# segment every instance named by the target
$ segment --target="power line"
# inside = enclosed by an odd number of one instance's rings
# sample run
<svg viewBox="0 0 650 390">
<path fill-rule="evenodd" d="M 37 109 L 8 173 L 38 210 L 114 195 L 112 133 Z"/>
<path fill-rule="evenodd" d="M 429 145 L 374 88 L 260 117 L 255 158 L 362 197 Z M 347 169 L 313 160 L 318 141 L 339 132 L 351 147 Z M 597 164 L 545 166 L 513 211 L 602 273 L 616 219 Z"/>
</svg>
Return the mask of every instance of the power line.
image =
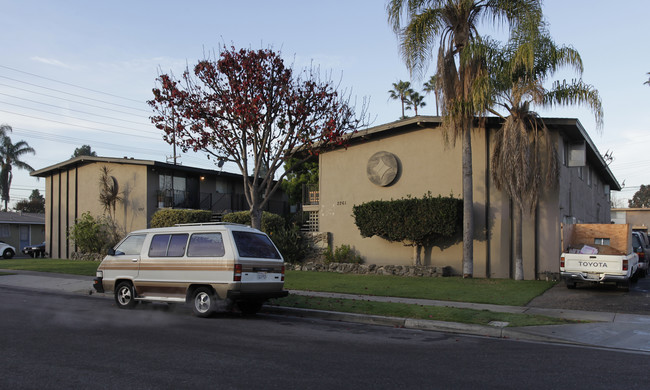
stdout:
<svg viewBox="0 0 650 390">
<path fill-rule="evenodd" d="M 49 78 L 31 73 L 2 65 L 0 67 L 14 71 L 43 79 L 74 87 L 101 94 L 122 99 L 131 101 L 139 103 L 143 103 L 138 100 L 117 95 L 97 90 L 92 89 L 85 87 L 69 83 L 54 79 Z"/>
<path fill-rule="evenodd" d="M 81 95 L 71 93 L 51 88 L 46 87 L 31 83 L 23 81 L 0 75 L 0 78 L 2 78 L 29 85 L 40 88 L 61 93 L 68 95 L 99 102 L 116 106 L 130 109 L 145 112 L 149 112 L 149 111 L 120 104 L 92 98 Z"/>
<path fill-rule="evenodd" d="M 135 116 L 140 117 L 141 114 L 130 113 L 128 112 L 100 106 L 87 103 L 80 102 L 75 100 L 63 98 L 58 96 L 51 95 L 22 88 L 1 83 L 0 82 L 0 86 L 2 86 L 30 93 L 48 97 L 53 99 L 65 101 L 73 103 L 87 106 L 104 110 L 111 111 L 127 115 Z"/>
<path fill-rule="evenodd" d="M 162 155 L 164 156 L 167 152 L 158 149 L 142 148 L 131 146 L 126 146 L 122 144 L 116 144 L 84 138 L 72 137 L 41 132 L 36 130 L 31 130 L 18 127 L 13 127 L 13 129 L 16 134 L 21 134 L 30 137 L 65 144 L 67 145 L 84 143 L 90 145 L 95 148 L 100 147 L 105 149 L 118 151 L 122 153 L 126 151 L 130 152 L 159 157 Z M 207 166 L 205 159 L 189 154 L 182 154 L 181 158 L 190 162 L 195 162 L 196 165 L 201 166 Z M 159 160 L 166 160 L 163 158 Z"/>
<path fill-rule="evenodd" d="M 105 132 L 122 135 L 142 138 L 149 139 L 156 139 L 156 138 L 144 136 L 145 135 L 131 134 L 109 130 L 96 128 L 92 127 L 73 124 L 54 120 L 42 118 L 24 114 L 9 111 L 0 109 L 0 112 L 3 112 L 24 117 L 55 123 L 62 124 L 68 126 L 77 127 L 96 131 Z M 120 125 L 116 127 L 121 127 Z"/>
<path fill-rule="evenodd" d="M 150 154 L 155 153 L 161 153 L 160 151 L 153 149 L 141 148 L 130 146 L 121 145 L 77 137 L 71 137 L 63 135 L 58 135 L 40 132 L 40 131 L 26 129 L 14 127 L 13 129 L 18 134 L 24 134 L 31 137 L 44 140 L 67 144 L 74 144 L 83 143 L 95 145 L 98 145 L 107 149 L 122 151 L 127 150 Z"/>
<path fill-rule="evenodd" d="M 6 94 L 0 92 L 0 95 L 7 96 L 11 98 L 17 99 L 47 106 L 59 109 L 64 110 L 95 116 L 108 119 L 141 125 L 144 123 L 134 121 L 117 118 L 89 112 L 59 106 L 52 104 L 37 101 L 29 99 Z M 11 103 L 4 103 L 11 105 L 32 110 L 49 113 L 55 115 L 62 115 L 58 114 L 36 109 L 34 108 L 30 108 Z M 79 117 L 75 119 L 80 119 Z"/>
</svg>

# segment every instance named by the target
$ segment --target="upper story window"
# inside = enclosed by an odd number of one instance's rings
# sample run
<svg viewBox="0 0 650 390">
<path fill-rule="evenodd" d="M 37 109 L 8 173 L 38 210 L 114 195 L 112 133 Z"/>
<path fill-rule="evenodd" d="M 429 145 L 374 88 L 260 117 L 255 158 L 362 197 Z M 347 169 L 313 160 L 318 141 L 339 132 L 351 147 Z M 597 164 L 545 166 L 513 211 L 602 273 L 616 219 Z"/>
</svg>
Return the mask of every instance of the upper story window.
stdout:
<svg viewBox="0 0 650 390">
<path fill-rule="evenodd" d="M 160 174 L 159 177 L 159 190 L 162 191 L 168 190 L 181 191 L 186 191 L 186 177 L 179 177 L 170 175 Z"/>
</svg>

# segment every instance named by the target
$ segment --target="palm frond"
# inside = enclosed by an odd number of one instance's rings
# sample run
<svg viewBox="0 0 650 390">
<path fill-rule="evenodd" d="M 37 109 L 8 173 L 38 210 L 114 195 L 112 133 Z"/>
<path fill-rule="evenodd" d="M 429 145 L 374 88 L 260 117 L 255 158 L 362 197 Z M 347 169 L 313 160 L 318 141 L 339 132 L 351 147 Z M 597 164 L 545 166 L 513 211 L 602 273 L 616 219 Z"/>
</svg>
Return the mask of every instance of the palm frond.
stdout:
<svg viewBox="0 0 650 390">
<path fill-rule="evenodd" d="M 544 94 L 543 105 L 551 107 L 557 106 L 584 105 L 591 109 L 594 114 L 598 130 L 601 130 L 603 126 L 603 110 L 602 103 L 598 91 L 591 85 L 585 83 L 581 80 L 572 80 L 570 83 L 565 80 L 554 82 L 551 89 Z"/>
</svg>

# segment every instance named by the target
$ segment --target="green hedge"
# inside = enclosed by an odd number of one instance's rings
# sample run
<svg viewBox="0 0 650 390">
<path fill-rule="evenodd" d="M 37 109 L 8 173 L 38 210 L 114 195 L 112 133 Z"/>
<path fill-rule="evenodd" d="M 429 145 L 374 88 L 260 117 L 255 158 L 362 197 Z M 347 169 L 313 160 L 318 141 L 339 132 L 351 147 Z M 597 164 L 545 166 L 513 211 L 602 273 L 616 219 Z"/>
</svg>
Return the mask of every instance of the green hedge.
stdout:
<svg viewBox="0 0 650 390">
<path fill-rule="evenodd" d="M 285 225 L 285 221 L 282 216 L 272 213 L 264 211 L 262 214 L 261 226 L 261 230 L 268 234 L 274 233 L 284 229 Z M 247 225 L 251 225 L 250 211 L 241 211 L 237 212 L 229 213 L 223 216 L 223 221 Z"/>
<path fill-rule="evenodd" d="M 451 197 L 433 197 L 429 193 L 422 198 L 405 198 L 397 200 L 383 201 L 372 201 L 353 207 L 353 216 L 362 236 L 367 237 L 378 236 L 392 242 L 400 242 L 410 245 L 420 245 L 424 246 L 433 245 L 440 241 L 454 236 L 462 231 L 462 200 Z"/>
<path fill-rule="evenodd" d="M 212 215 L 211 211 L 205 210 L 175 209 L 160 209 L 153 214 L 149 225 L 154 228 L 174 226 L 176 224 L 209 222 Z"/>
</svg>

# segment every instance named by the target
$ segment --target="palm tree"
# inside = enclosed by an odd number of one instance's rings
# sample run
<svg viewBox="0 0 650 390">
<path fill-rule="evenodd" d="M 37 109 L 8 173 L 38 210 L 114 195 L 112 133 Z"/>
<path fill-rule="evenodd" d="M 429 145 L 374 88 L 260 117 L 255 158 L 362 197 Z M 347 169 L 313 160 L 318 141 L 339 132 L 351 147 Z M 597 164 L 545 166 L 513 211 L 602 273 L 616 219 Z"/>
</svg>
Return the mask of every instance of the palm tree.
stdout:
<svg viewBox="0 0 650 390">
<path fill-rule="evenodd" d="M 496 132 L 494 153 L 492 157 L 492 177 L 497 188 L 504 191 L 512 200 L 515 206 L 514 230 L 515 236 L 515 280 L 524 280 L 522 241 L 523 216 L 525 212 L 532 213 L 537 206 L 539 197 L 544 188 L 556 185 L 558 178 L 557 152 L 545 125 L 536 112 L 531 110 L 529 106 L 550 107 L 558 105 L 587 104 L 594 112 L 599 129 L 602 125 L 602 106 L 598 93 L 592 86 L 584 84 L 581 80 L 554 82 L 551 90 L 546 90 L 543 85 L 558 69 L 565 66 L 572 67 L 581 75 L 583 68 L 579 53 L 572 48 L 564 46 L 559 47 L 552 41 L 542 21 L 537 28 L 515 32 L 507 46 L 497 52 L 490 71 L 496 106 L 505 110 L 507 117 L 494 110 L 490 111 L 503 119 L 502 127 Z"/>
<path fill-rule="evenodd" d="M 20 169 L 24 169 L 30 172 L 35 170 L 28 164 L 22 161 L 21 160 L 22 156 L 28 153 L 35 154 L 35 150 L 27 144 L 27 142 L 21 140 L 15 144 L 13 144 L 10 138 L 5 134 L 0 133 L 1 134 L 0 153 L 0 193 L 1 199 L 4 203 L 4 209 L 7 211 L 10 198 L 10 188 L 13 177 L 12 173 L 12 169 L 14 166 Z"/>
<path fill-rule="evenodd" d="M 99 182 L 100 190 L 99 199 L 104 209 L 104 212 L 108 212 L 109 217 L 113 219 L 115 215 L 116 207 L 117 202 L 121 202 L 123 200 L 120 194 L 117 179 L 111 175 L 111 170 L 106 166 L 102 166 L 100 170 L 100 175 Z"/>
<path fill-rule="evenodd" d="M 2 139 L 8 134 L 6 133 L 12 132 L 12 127 L 6 124 L 2 124 L 1 126 L 0 124 L 0 139 Z"/>
<path fill-rule="evenodd" d="M 434 75 L 430 77 L 429 81 L 425 82 L 423 85 L 423 90 L 427 95 L 432 92 L 434 93 L 435 104 L 436 108 L 436 116 L 439 116 L 439 112 L 438 103 L 440 95 L 440 90 L 437 85 L 438 81 L 438 76 Z"/>
<path fill-rule="evenodd" d="M 418 113 L 418 107 L 423 107 L 427 105 L 424 101 L 424 96 L 419 94 L 419 93 L 412 90 L 412 89 L 408 91 L 407 103 L 407 107 L 409 110 L 412 106 L 417 117 Z"/>
<path fill-rule="evenodd" d="M 387 6 L 388 21 L 401 41 L 400 49 L 406 65 L 412 75 L 421 78 L 433 55 L 433 48 L 438 45 L 438 62 L 436 74 L 441 78 L 439 84 L 443 95 L 441 105 L 443 117 L 442 127 L 446 135 L 450 135 L 454 143 L 458 139 L 462 140 L 463 235 L 463 277 L 473 277 L 473 193 L 471 151 L 471 133 L 475 116 L 486 112 L 487 104 L 485 90 L 487 75 L 481 58 L 470 55 L 472 50 L 467 50 L 470 45 L 480 40 L 477 27 L 480 20 L 505 21 L 515 28 L 523 16 L 541 14 L 541 7 L 538 0 L 390 0 Z"/>
<path fill-rule="evenodd" d="M 402 110 L 402 114 L 401 119 L 405 118 L 405 105 L 406 105 L 410 88 L 410 82 L 406 81 L 400 81 L 392 84 L 394 88 L 388 91 L 390 95 L 390 99 L 397 100 L 401 100 Z"/>
</svg>

